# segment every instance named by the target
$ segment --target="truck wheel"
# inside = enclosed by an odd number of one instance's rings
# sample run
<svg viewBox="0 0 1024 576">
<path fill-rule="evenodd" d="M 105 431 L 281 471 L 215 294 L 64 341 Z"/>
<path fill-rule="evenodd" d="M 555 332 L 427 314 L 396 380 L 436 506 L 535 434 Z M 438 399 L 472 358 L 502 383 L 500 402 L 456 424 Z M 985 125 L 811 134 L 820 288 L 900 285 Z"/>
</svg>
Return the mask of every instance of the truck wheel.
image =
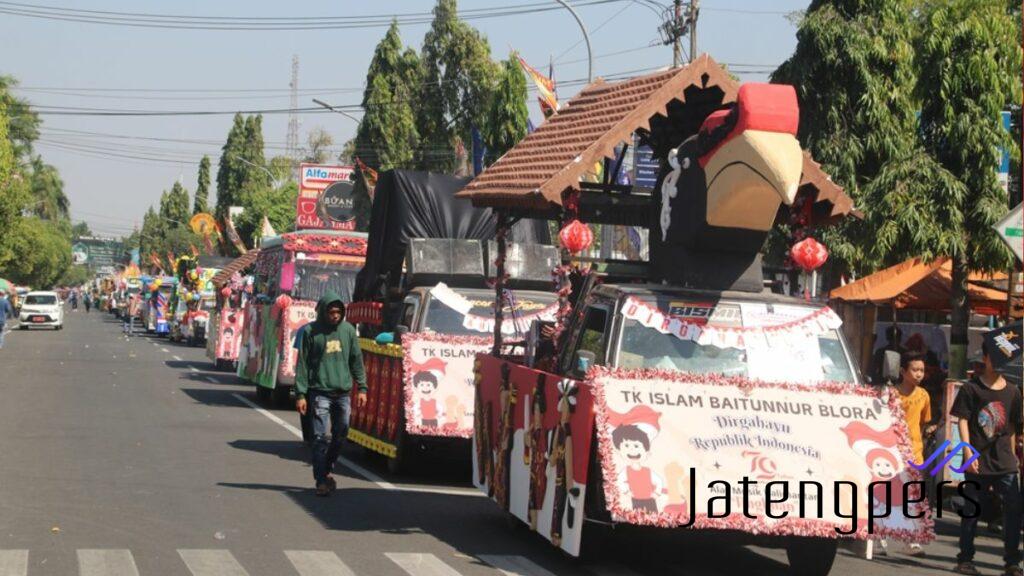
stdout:
<svg viewBox="0 0 1024 576">
<path fill-rule="evenodd" d="M 272 390 L 273 401 L 276 406 L 281 407 L 285 407 L 290 403 L 291 397 L 291 387 L 278 385 Z"/>
<path fill-rule="evenodd" d="M 790 566 L 790 573 L 796 576 L 827 576 L 831 569 L 836 555 L 838 542 L 836 539 L 820 538 L 806 538 L 793 542 L 787 546 L 786 551 Z"/>
<path fill-rule="evenodd" d="M 272 395 L 272 390 L 257 384 L 256 387 L 256 396 L 258 400 L 262 402 L 266 402 L 270 400 Z"/>
</svg>

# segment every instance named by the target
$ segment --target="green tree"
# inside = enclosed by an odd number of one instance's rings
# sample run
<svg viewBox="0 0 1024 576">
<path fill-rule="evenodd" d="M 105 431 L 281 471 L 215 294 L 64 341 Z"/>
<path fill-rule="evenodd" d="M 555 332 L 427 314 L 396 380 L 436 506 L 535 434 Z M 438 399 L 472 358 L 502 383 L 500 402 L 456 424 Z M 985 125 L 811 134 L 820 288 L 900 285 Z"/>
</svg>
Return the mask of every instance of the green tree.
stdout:
<svg viewBox="0 0 1024 576">
<path fill-rule="evenodd" d="M 18 98 L 11 93 L 11 89 L 17 86 L 17 81 L 11 76 L 0 76 L 0 102 L 4 103 L 7 111 L 8 121 L 8 132 L 7 137 L 11 142 L 15 161 L 27 160 L 32 152 L 32 145 L 39 137 L 39 129 L 41 121 L 37 113 L 32 110 L 28 101 Z"/>
<path fill-rule="evenodd" d="M 844 272 L 869 273 L 878 265 L 879 255 L 873 250 L 872 205 L 865 190 L 882 168 L 897 159 L 901 161 L 913 155 L 916 143 L 914 87 L 916 82 L 913 41 L 914 28 L 912 0 L 813 0 L 799 23 L 796 51 L 772 76 L 772 81 L 791 84 L 796 87 L 800 108 L 800 142 L 869 217 L 863 222 L 850 219 L 820 233 L 830 252 L 829 264 L 833 278 Z"/>
<path fill-rule="evenodd" d="M 266 188 L 255 193 L 251 198 L 243 213 L 239 216 L 235 222 L 239 233 L 248 246 L 253 246 L 258 244 L 263 217 L 266 216 L 273 227 L 279 233 L 290 231 L 294 228 L 296 217 L 296 204 L 298 196 L 298 185 L 294 182 L 286 182 L 281 187 L 274 189 Z"/>
<path fill-rule="evenodd" d="M 240 114 L 236 114 L 221 153 L 217 176 L 217 191 L 216 214 L 218 218 L 225 216 L 229 206 L 235 205 L 236 201 L 235 194 L 240 189 L 245 166 L 243 162 L 246 136 L 245 118 Z"/>
<path fill-rule="evenodd" d="M 70 203 L 64 191 L 64 185 L 56 168 L 44 162 L 40 156 L 34 156 L 30 162 L 29 185 L 32 201 L 32 213 L 43 219 L 51 221 L 60 221 L 69 219 Z"/>
<path fill-rule="evenodd" d="M 527 89 L 525 76 L 513 53 L 503 64 L 492 99 L 488 108 L 488 116 L 483 135 L 487 150 L 487 164 L 493 163 L 526 136 L 528 128 Z"/>
<path fill-rule="evenodd" d="M 362 103 L 365 113 L 357 130 L 354 155 L 374 169 L 409 168 L 413 166 L 418 140 L 416 121 L 413 105 L 418 93 L 421 74 L 419 58 L 413 50 L 403 51 L 397 22 L 393 22 L 376 48 L 368 70 Z"/>
<path fill-rule="evenodd" d="M 326 130 L 321 127 L 316 127 L 308 133 L 305 153 L 304 162 L 316 164 L 322 164 L 326 162 L 330 155 L 330 148 L 334 142 L 332 137 Z"/>
<path fill-rule="evenodd" d="M 267 168 L 273 176 L 273 179 L 279 183 L 287 181 L 294 181 L 297 173 L 297 163 L 291 158 L 284 156 L 274 156 L 269 160 Z"/>
<path fill-rule="evenodd" d="M 143 223 L 140 235 L 140 253 L 141 257 L 144 261 L 148 261 L 149 256 L 155 252 L 159 253 L 161 246 L 161 240 L 165 231 L 164 223 L 151 205 L 143 217 Z"/>
<path fill-rule="evenodd" d="M 14 249 L 19 256 L 17 261 L 4 272 L 8 278 L 16 283 L 42 288 L 50 288 L 62 277 L 71 264 L 71 244 L 66 229 L 34 216 L 19 219 L 14 235 Z"/>
<path fill-rule="evenodd" d="M 962 239 L 963 246 L 951 254 L 953 262 L 953 295 L 951 323 L 951 375 L 962 378 L 965 367 L 969 312 L 967 297 L 967 279 L 969 271 L 1005 270 L 1011 263 L 1010 254 L 991 227 L 1008 210 L 1008 198 L 997 179 L 998 149 L 1005 146 L 1017 153 L 1017 144 L 1003 128 L 999 114 L 1010 105 L 1021 106 L 1020 76 L 1022 63 L 1019 20 L 1003 0 L 937 0 L 924 6 L 917 54 L 920 76 L 918 90 L 922 103 L 920 116 L 921 132 L 926 150 L 961 182 L 966 193 L 954 197 L 935 189 L 931 201 L 937 204 L 947 204 L 962 215 L 953 231 Z"/>
<path fill-rule="evenodd" d="M 204 213 L 208 211 L 211 163 L 209 157 L 204 155 L 200 163 L 199 167 L 197 187 L 194 199 L 193 214 Z"/>
<path fill-rule="evenodd" d="M 161 197 L 159 213 L 160 217 L 168 228 L 187 225 L 191 212 L 189 197 L 187 191 L 179 182 L 175 182 L 169 192 L 165 192 Z"/>
<path fill-rule="evenodd" d="M 236 205 L 247 206 L 252 195 L 265 191 L 269 186 L 269 181 L 264 154 L 264 140 L 262 132 L 262 115 L 249 116 L 245 121 L 244 144 L 242 150 L 243 162 L 241 163 L 239 185 L 236 198 Z"/>
<path fill-rule="evenodd" d="M 420 137 L 417 164 L 420 169 L 447 172 L 454 171 L 457 163 L 455 148 L 456 142 L 470 143 L 472 127 L 483 129 L 498 67 L 490 58 L 490 49 L 486 39 L 480 33 L 458 18 L 456 0 L 438 0 L 433 11 L 434 17 L 430 28 L 425 37 L 422 51 L 423 75 L 417 106 L 417 129 Z"/>
<path fill-rule="evenodd" d="M 74 223 L 70 230 L 70 234 L 72 238 L 90 237 L 94 235 L 93 234 L 87 222 L 83 221 Z"/>
<path fill-rule="evenodd" d="M 6 266 L 18 256 L 15 247 L 16 228 L 21 218 L 22 212 L 28 203 L 29 195 L 25 180 L 19 171 L 16 161 L 14 144 L 10 137 L 8 126 L 7 101 L 0 97 L 0 271 L 6 270 Z"/>
</svg>

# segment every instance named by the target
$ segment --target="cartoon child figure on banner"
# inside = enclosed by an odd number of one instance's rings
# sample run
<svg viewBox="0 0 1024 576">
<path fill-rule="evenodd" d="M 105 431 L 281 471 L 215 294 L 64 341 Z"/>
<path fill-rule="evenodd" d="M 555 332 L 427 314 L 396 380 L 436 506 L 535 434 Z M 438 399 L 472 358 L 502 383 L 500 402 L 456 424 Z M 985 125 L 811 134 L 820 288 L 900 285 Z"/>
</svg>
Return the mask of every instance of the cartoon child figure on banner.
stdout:
<svg viewBox="0 0 1024 576">
<path fill-rule="evenodd" d="M 875 485 L 872 490 L 871 507 L 876 515 L 885 515 L 887 510 L 893 513 L 886 518 L 879 519 L 878 524 L 883 527 L 912 529 L 913 527 L 908 519 L 894 512 L 902 509 L 905 478 L 905 467 L 899 453 L 899 440 L 895 429 L 891 426 L 883 430 L 877 430 L 862 422 L 851 422 L 841 429 L 846 436 L 851 449 L 864 458 L 865 465 L 870 476 L 870 482 L 885 482 L 889 484 L 888 495 L 884 485 Z"/>
<path fill-rule="evenodd" d="M 413 365 L 412 387 L 418 398 L 414 408 L 415 412 L 414 419 L 426 428 L 437 428 L 445 413 L 436 396 L 440 380 L 445 375 L 447 364 L 439 358 L 433 357 L 422 363 Z"/>
<path fill-rule="evenodd" d="M 649 468 L 642 465 L 650 457 L 652 441 L 660 431 L 660 413 L 645 405 L 636 405 L 623 415 L 613 411 L 609 412 L 609 423 L 613 428 L 611 437 L 614 448 L 624 467 L 617 480 L 621 495 L 632 500 L 632 509 L 655 513 L 659 511 L 658 501 L 665 489 L 664 480 Z"/>
</svg>

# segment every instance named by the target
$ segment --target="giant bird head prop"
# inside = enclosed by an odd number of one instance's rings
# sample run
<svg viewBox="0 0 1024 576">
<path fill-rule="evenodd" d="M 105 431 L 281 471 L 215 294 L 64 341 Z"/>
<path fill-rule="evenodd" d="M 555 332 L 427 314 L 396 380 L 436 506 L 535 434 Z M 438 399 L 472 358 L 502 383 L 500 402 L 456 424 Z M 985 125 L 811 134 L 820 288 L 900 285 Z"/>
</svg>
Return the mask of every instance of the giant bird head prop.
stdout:
<svg viewBox="0 0 1024 576">
<path fill-rule="evenodd" d="M 713 112 L 704 121 L 699 131 L 670 152 L 656 192 L 658 212 L 657 224 L 651 227 L 652 262 L 655 275 L 674 283 L 709 288 L 734 288 L 739 277 L 749 273 L 782 204 L 791 205 L 797 193 L 802 171 L 802 152 L 796 137 L 799 115 L 795 91 L 792 86 L 750 83 L 740 87 L 736 101 L 727 108 Z M 723 278 L 715 278 L 709 271 L 692 269 L 708 263 L 719 268 L 731 259 L 732 267 L 726 263 Z M 748 278 L 750 286 L 760 288 L 760 265 L 757 261 L 757 279 Z"/>
</svg>

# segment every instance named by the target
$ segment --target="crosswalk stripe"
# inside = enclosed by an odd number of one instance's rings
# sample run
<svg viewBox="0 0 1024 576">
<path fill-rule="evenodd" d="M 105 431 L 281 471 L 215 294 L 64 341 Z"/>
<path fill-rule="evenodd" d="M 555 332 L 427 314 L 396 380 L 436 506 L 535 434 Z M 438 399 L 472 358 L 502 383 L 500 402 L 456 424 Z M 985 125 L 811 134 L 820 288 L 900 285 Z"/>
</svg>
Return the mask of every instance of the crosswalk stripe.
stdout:
<svg viewBox="0 0 1024 576">
<path fill-rule="evenodd" d="M 245 570 L 228 550 L 201 550 L 192 549 L 188 550 L 178 550 L 179 555 L 194 576 L 249 576 Z"/>
<path fill-rule="evenodd" d="M 140 576 L 130 550 L 110 549 L 81 549 L 77 551 L 80 576 Z"/>
<path fill-rule="evenodd" d="M 0 576 L 26 576 L 28 567 L 28 558 L 29 554 L 28 550 L 0 550 Z"/>
<path fill-rule="evenodd" d="M 553 573 L 522 556 L 514 555 L 479 555 L 480 560 L 496 568 L 506 576 L 555 576 Z"/>
<path fill-rule="evenodd" d="M 461 576 L 458 572 L 449 566 L 432 554 L 406 553 L 385 553 L 386 556 L 411 576 Z"/>
<path fill-rule="evenodd" d="M 326 551 L 286 551 L 284 553 L 301 576 L 356 576 L 354 572 L 338 558 L 334 552 Z"/>
</svg>

